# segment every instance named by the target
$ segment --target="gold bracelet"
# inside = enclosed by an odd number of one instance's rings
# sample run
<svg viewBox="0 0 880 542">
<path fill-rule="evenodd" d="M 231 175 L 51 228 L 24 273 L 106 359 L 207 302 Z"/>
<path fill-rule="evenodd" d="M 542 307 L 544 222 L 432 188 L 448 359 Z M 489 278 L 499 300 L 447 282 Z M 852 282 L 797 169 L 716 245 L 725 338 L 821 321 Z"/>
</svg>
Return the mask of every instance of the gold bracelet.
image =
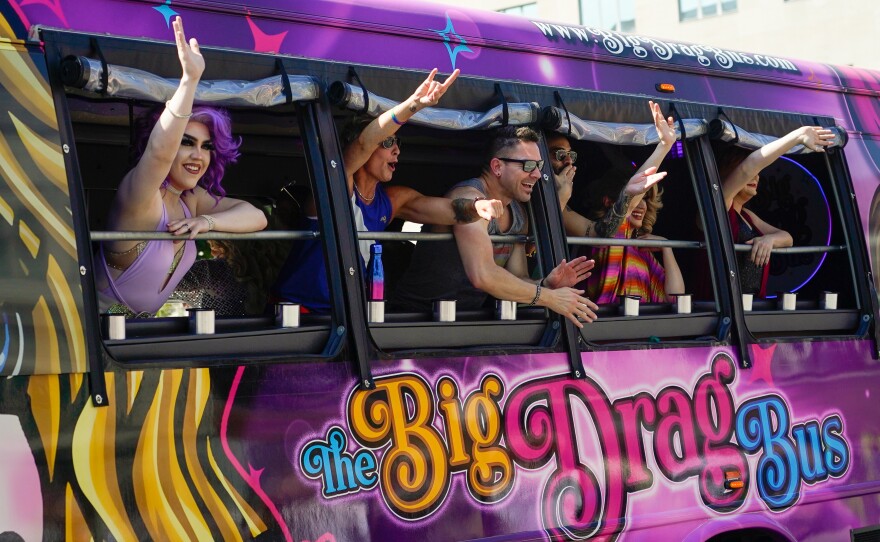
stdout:
<svg viewBox="0 0 880 542">
<path fill-rule="evenodd" d="M 214 230 L 215 226 L 215 221 L 213 217 L 211 215 L 203 214 L 204 215 L 199 215 L 203 218 L 205 218 L 208 223 L 209 228 L 208 232 Z"/>
<path fill-rule="evenodd" d="M 189 119 L 193 113 L 191 112 L 185 115 L 177 113 L 171 108 L 170 104 L 170 100 L 165 102 L 165 106 L 166 110 L 174 117 L 180 119 Z"/>
</svg>

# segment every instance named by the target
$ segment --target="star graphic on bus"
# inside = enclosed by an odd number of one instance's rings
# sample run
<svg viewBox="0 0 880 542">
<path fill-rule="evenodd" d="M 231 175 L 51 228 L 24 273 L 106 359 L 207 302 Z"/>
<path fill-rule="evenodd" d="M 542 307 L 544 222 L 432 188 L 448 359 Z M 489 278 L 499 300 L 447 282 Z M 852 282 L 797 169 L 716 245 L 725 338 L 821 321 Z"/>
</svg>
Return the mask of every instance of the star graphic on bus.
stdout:
<svg viewBox="0 0 880 542">
<path fill-rule="evenodd" d="M 248 13 L 246 19 L 253 35 L 254 39 L 254 51 L 259 52 L 272 53 L 276 53 L 280 52 L 282 43 L 289 31 L 285 31 L 278 34 L 271 35 L 264 32 L 259 28 Z"/>
<path fill-rule="evenodd" d="M 772 360 L 777 344 L 772 344 L 765 348 L 760 345 L 752 344 L 751 349 L 753 362 L 753 366 L 750 373 L 749 384 L 761 380 L 773 388 L 774 384 L 771 369 Z"/>
<path fill-rule="evenodd" d="M 25 16 L 22 8 L 33 5 L 44 6 L 56 16 L 63 24 L 66 28 L 70 26 L 63 11 L 60 0 L 22 0 L 17 3 L 13 1 L 9 3 L 11 6 L 21 18 L 22 22 L 28 27 L 31 25 Z"/>
<path fill-rule="evenodd" d="M 164 16 L 166 22 L 166 26 L 170 28 L 170 19 L 179 14 L 171 7 L 171 0 L 167 0 L 164 4 L 158 7 L 153 8 Z"/>
<path fill-rule="evenodd" d="M 447 13 L 447 22 L 445 30 L 431 30 L 437 33 L 443 38 L 445 46 L 449 54 L 453 71 L 456 67 L 456 58 L 459 53 L 464 52 L 474 52 L 467 45 L 467 43 L 465 39 L 455 31 L 453 23 Z M 454 47 L 450 44 L 454 39 L 458 43 Z"/>
</svg>

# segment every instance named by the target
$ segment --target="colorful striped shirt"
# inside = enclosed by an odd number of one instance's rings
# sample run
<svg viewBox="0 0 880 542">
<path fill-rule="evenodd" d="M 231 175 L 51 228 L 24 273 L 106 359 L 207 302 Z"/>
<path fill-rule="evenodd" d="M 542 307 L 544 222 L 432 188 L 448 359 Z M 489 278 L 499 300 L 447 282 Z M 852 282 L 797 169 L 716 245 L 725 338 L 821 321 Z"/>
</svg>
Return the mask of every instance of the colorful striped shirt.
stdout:
<svg viewBox="0 0 880 542">
<path fill-rule="evenodd" d="M 597 262 L 591 276 L 578 286 L 586 290 L 586 295 L 597 304 L 618 302 L 618 297 L 626 295 L 639 295 L 642 303 L 668 302 L 665 290 L 665 270 L 650 251 L 635 247 L 611 246 L 609 247 L 593 247 L 589 256 Z M 624 221 L 613 238 L 628 239 L 632 237 L 633 230 L 628 221 Z"/>
</svg>

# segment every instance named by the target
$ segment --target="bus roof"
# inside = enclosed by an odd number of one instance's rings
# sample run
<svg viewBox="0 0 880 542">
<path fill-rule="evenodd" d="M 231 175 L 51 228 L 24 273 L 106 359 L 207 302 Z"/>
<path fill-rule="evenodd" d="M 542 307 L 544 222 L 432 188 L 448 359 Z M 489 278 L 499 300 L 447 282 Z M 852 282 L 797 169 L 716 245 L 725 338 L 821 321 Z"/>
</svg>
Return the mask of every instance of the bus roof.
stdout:
<svg viewBox="0 0 880 542">
<path fill-rule="evenodd" d="M 187 33 L 206 45 L 364 64 L 377 64 L 423 70 L 435 67 L 447 72 L 460 67 L 464 73 L 543 84 L 560 85 L 560 76 L 552 59 L 562 57 L 653 67 L 662 72 L 702 73 L 795 85 L 880 95 L 880 72 L 742 52 L 490 12 L 442 5 L 435 3 L 392 0 L 372 0 L 368 5 L 352 0 L 268 0 L 195 2 L 189 1 L 166 2 L 158 5 L 128 0 L 71 0 L 53 6 L 12 0 L 8 6 L 24 26 L 13 31 L 21 37 L 34 24 L 88 32 L 171 41 L 170 19 L 179 13 L 185 20 Z M 527 51 L 532 61 L 516 65 L 516 78 L 497 65 L 504 53 L 516 55 Z"/>
</svg>

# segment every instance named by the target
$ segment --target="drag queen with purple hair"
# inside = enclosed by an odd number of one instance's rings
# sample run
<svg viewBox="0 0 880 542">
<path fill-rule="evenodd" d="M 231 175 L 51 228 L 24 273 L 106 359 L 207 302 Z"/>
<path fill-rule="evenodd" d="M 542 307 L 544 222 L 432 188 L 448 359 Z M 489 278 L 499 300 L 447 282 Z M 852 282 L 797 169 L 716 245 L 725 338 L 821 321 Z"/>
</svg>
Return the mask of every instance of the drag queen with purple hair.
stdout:
<svg viewBox="0 0 880 542">
<path fill-rule="evenodd" d="M 208 107 L 194 107 L 195 90 L 206 65 L 195 39 L 186 42 L 181 19 L 177 16 L 173 25 L 182 74 L 178 88 L 163 109 L 150 116 L 139 134 L 140 157 L 135 167 L 123 177 L 108 216 L 108 229 L 115 231 L 161 231 L 180 236 L 180 240 L 124 241 L 105 242 L 99 247 L 96 283 L 102 312 L 115 304 L 123 305 L 135 313 L 156 313 L 195 261 L 196 256 L 195 235 L 214 230 L 229 232 L 252 232 L 266 228 L 266 218 L 260 210 L 246 202 L 226 197 L 221 182 L 226 165 L 237 160 L 239 142 L 232 136 L 230 119 L 225 111 Z"/>
</svg>

